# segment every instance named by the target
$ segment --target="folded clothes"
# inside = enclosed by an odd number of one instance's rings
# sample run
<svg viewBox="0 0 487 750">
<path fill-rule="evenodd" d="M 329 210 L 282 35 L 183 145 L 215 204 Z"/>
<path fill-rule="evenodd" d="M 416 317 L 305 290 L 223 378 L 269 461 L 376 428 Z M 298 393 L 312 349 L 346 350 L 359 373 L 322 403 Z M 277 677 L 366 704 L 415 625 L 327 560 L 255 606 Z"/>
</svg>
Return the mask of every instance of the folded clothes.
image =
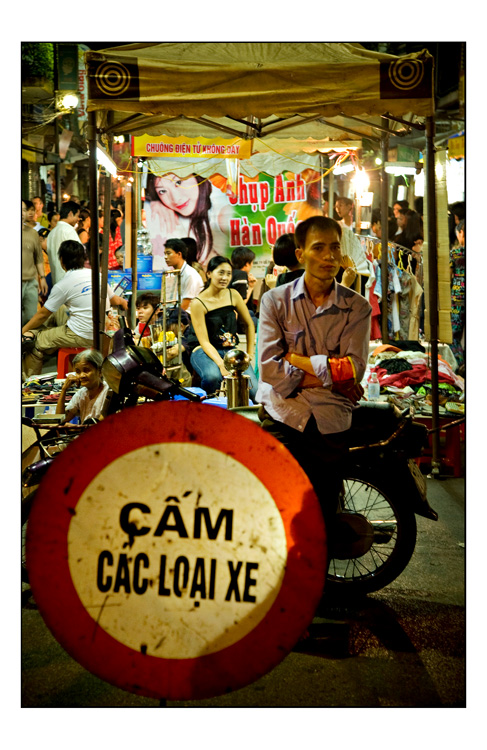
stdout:
<svg viewBox="0 0 487 750">
<path fill-rule="evenodd" d="M 379 362 L 377 366 L 381 368 L 386 370 L 389 374 L 402 372 L 408 370 L 412 370 L 412 364 L 408 361 L 404 359 L 400 358 L 394 358 L 390 359 L 385 359 Z"/>
<path fill-rule="evenodd" d="M 401 388 L 409 385 L 420 384 L 426 382 L 431 381 L 431 369 L 424 363 L 413 365 L 410 370 L 397 373 L 389 374 L 384 368 L 378 367 L 371 368 L 377 373 L 381 387 L 388 385 L 394 385 Z M 438 371 L 438 378 L 439 382 L 455 383 L 455 378 L 444 372 Z"/>
</svg>

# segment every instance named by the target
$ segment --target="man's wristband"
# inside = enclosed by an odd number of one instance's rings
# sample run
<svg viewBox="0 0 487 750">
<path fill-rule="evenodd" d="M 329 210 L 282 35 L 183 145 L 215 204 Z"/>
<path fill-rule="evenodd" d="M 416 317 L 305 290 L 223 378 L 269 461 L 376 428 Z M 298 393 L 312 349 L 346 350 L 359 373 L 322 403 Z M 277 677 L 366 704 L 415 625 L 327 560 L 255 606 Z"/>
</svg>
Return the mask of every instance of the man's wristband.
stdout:
<svg viewBox="0 0 487 750">
<path fill-rule="evenodd" d="M 356 370 L 352 359 L 348 356 L 344 357 L 338 358 L 328 358 L 328 366 L 333 384 L 344 383 L 348 381 L 356 382 Z"/>
</svg>

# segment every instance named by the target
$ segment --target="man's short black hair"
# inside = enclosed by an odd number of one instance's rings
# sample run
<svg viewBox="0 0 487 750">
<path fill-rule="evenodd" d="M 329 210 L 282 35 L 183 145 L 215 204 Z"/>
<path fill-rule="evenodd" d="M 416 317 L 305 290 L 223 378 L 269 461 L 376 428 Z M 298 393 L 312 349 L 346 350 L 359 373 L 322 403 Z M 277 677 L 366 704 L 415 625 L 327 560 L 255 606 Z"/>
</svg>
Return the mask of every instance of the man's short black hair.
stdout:
<svg viewBox="0 0 487 750">
<path fill-rule="evenodd" d="M 61 204 L 60 211 L 59 210 L 60 215 L 60 219 L 64 219 L 68 217 L 69 213 L 73 213 L 73 215 L 80 211 L 80 205 L 74 201 L 70 200 Z"/>
<path fill-rule="evenodd" d="M 69 270 L 83 268 L 86 260 L 86 255 L 84 246 L 76 240 L 66 240 L 61 243 L 58 252 L 58 256 L 67 272 Z"/>
<path fill-rule="evenodd" d="M 241 269 L 248 263 L 252 263 L 256 256 L 254 252 L 249 248 L 240 246 L 235 248 L 232 252 L 230 261 L 233 268 L 237 269 Z"/>
<path fill-rule="evenodd" d="M 59 215 L 59 212 L 56 208 L 55 210 L 49 211 L 49 213 L 47 215 L 48 220 L 50 223 L 54 215 Z"/>
<path fill-rule="evenodd" d="M 160 302 L 160 295 L 150 292 L 144 292 L 137 296 L 135 304 L 136 308 L 146 304 L 151 305 L 155 309 Z"/>
<path fill-rule="evenodd" d="M 29 200 L 25 199 L 23 199 L 23 201 L 25 205 L 27 210 L 31 208 L 35 208 L 33 202 Z"/>
<path fill-rule="evenodd" d="M 337 196 L 335 200 L 335 203 L 340 202 L 344 203 L 347 207 L 353 206 L 353 200 L 347 197 L 341 196 Z"/>
<path fill-rule="evenodd" d="M 463 220 L 466 218 L 466 214 L 465 203 L 462 201 L 458 201 L 451 206 L 451 211 L 453 215 L 458 217 L 459 220 Z"/>
<path fill-rule="evenodd" d="M 297 265 L 298 261 L 295 253 L 296 247 L 295 236 L 291 233 L 287 233 L 277 238 L 273 248 L 273 259 L 276 265 L 288 267 Z"/>
<path fill-rule="evenodd" d="M 336 231 L 340 240 L 342 236 L 342 228 L 340 224 L 330 217 L 318 216 L 313 216 L 301 222 L 296 226 L 295 235 L 296 246 L 302 249 L 305 247 L 307 234 L 310 229 L 315 227 L 324 231 L 332 229 Z"/>
<path fill-rule="evenodd" d="M 409 209 L 409 202 L 406 200 L 396 200 L 395 202 L 394 200 L 393 206 L 395 205 L 399 205 L 401 209 Z"/>
<path fill-rule="evenodd" d="M 166 240 L 165 247 L 170 249 L 177 253 L 181 253 L 183 260 L 187 259 L 188 252 L 186 244 L 180 239 L 174 238 Z"/>
</svg>

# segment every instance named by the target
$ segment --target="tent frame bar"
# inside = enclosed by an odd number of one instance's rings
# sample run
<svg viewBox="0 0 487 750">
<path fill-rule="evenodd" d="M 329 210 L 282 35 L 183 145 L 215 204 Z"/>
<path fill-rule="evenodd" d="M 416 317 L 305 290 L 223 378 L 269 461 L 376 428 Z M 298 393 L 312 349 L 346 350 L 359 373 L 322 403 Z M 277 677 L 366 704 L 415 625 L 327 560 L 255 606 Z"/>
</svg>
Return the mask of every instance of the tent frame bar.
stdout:
<svg viewBox="0 0 487 750">
<path fill-rule="evenodd" d="M 371 123 L 366 120 L 352 116 L 347 115 L 342 112 L 340 114 L 346 119 L 352 120 L 358 122 L 368 125 L 381 132 L 383 132 L 389 135 L 402 135 L 401 133 L 397 133 L 387 128 L 382 127 Z"/>
<path fill-rule="evenodd" d="M 352 133 L 359 136 L 363 139 L 368 139 L 380 143 L 381 139 L 379 136 L 372 136 L 356 130 L 349 128 L 344 128 L 336 124 L 319 117 L 318 122 L 332 127 L 338 130 L 342 131 L 346 130 L 347 133 Z"/>
<path fill-rule="evenodd" d="M 396 116 L 393 116 L 387 113 L 380 116 L 385 119 L 386 119 L 406 125 L 411 128 L 423 131 L 426 129 L 426 125 L 423 123 L 413 123 L 403 119 Z M 399 135 L 399 133 L 394 133 L 395 135 Z"/>
</svg>

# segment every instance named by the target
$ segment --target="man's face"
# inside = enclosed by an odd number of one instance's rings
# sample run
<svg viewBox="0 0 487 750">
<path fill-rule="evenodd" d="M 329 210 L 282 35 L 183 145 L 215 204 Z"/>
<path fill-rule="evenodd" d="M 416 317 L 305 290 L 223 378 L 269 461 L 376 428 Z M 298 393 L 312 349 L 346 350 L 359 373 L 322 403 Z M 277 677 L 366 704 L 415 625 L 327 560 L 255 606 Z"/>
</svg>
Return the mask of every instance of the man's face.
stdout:
<svg viewBox="0 0 487 750">
<path fill-rule="evenodd" d="M 340 200 L 337 200 L 335 208 L 336 210 L 341 219 L 344 219 L 350 213 L 351 207 L 349 206 L 344 202 Z"/>
<path fill-rule="evenodd" d="M 148 321 L 154 310 L 153 306 L 147 302 L 140 304 L 136 309 L 136 316 L 137 320 L 141 323 L 145 323 Z"/>
<path fill-rule="evenodd" d="M 30 206 L 30 207 L 26 209 L 26 221 L 29 222 L 35 221 L 35 210 L 34 206 Z"/>
<path fill-rule="evenodd" d="M 337 231 L 331 228 L 325 230 L 313 227 L 308 230 L 304 248 L 297 248 L 296 253 L 298 260 L 305 268 L 305 274 L 321 282 L 329 281 L 335 278 L 339 271 L 342 258 L 340 248 L 340 239 Z"/>
<path fill-rule="evenodd" d="M 164 254 L 167 265 L 174 268 L 179 268 L 182 264 L 182 255 L 176 252 L 171 248 L 165 248 Z"/>
<path fill-rule="evenodd" d="M 78 222 L 80 213 L 78 210 L 74 215 L 73 212 L 69 212 L 67 218 L 66 217 L 66 222 L 72 226 L 75 227 Z"/>
<path fill-rule="evenodd" d="M 381 230 L 381 222 L 377 222 L 373 224 L 372 223 L 372 228 L 378 238 L 381 238 L 382 235 Z"/>
<path fill-rule="evenodd" d="M 37 197 L 38 198 L 34 198 L 33 201 L 36 213 L 42 213 L 43 203 L 41 199 Z"/>
</svg>

